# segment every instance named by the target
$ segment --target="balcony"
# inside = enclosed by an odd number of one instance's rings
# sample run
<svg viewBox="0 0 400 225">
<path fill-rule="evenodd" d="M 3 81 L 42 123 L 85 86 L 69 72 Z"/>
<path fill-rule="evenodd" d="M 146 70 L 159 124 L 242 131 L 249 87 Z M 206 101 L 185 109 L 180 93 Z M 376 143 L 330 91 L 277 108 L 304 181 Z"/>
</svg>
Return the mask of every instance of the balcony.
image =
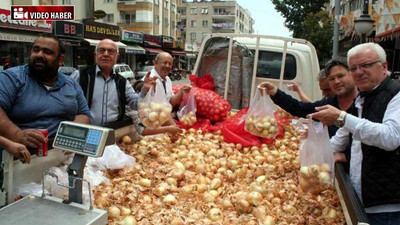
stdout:
<svg viewBox="0 0 400 225">
<path fill-rule="evenodd" d="M 143 10 L 147 10 L 151 11 L 153 5 L 151 0 L 143 0 L 129 1 L 125 1 L 119 0 L 117 3 L 117 9 L 121 11 L 128 11 Z"/>
<path fill-rule="evenodd" d="M 221 33 L 225 33 L 227 32 L 229 33 L 234 32 L 235 27 L 233 23 L 213 23 L 212 26 L 213 32 Z"/>
<path fill-rule="evenodd" d="M 120 20 L 120 21 L 117 25 L 121 27 L 122 29 L 137 32 L 144 32 L 146 33 L 152 30 L 153 26 L 153 23 L 151 22 L 140 21 L 132 20 Z"/>
</svg>

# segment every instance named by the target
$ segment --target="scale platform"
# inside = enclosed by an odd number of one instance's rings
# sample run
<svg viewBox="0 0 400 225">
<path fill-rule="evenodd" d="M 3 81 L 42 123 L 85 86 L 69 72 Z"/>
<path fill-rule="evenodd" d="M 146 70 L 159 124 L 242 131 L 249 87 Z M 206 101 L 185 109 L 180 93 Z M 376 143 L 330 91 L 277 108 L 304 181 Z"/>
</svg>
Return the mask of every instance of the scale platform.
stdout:
<svg viewBox="0 0 400 225">
<path fill-rule="evenodd" d="M 61 199 L 49 196 L 41 197 L 33 195 L 30 195 L 1 209 L 0 212 L 0 220 L 2 225 L 22 225 L 20 224 L 29 225 L 52 225 L 56 224 L 61 225 L 103 225 L 107 224 L 108 220 L 106 211 L 101 210 L 94 208 L 93 210 L 89 210 L 87 206 L 75 203 L 63 204 Z"/>
</svg>

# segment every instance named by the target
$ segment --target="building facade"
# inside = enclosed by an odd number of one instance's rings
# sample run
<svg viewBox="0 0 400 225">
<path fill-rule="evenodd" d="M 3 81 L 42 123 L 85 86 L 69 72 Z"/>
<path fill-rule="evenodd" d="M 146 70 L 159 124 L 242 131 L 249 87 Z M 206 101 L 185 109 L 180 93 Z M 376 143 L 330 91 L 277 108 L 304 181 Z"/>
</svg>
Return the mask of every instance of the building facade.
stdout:
<svg viewBox="0 0 400 225">
<path fill-rule="evenodd" d="M 178 28 L 182 31 L 182 37 L 185 41 L 185 50 L 191 52 L 198 52 L 200 45 L 206 34 L 215 33 L 235 33 L 250 34 L 254 32 L 253 28 L 254 22 L 248 10 L 244 9 L 235 1 L 221 1 L 213 0 L 209 1 L 201 0 L 189 2 L 184 0 L 178 9 L 178 11 L 181 15 L 181 23 L 178 24 Z"/>
<path fill-rule="evenodd" d="M 375 20 L 373 28 L 366 38 L 366 41 L 379 43 L 385 50 L 387 54 L 388 69 L 393 72 L 400 73 L 400 0 L 386 1 L 388 0 L 368 0 L 368 14 Z M 358 18 L 362 13 L 365 1 L 363 0 L 344 1 L 342 0 L 340 4 L 339 29 L 340 29 L 339 42 L 339 55 L 345 57 L 349 49 L 361 42 L 361 35 L 356 32 L 355 29 L 354 20 Z M 331 13 L 334 9 L 334 0 L 330 0 Z"/>
</svg>

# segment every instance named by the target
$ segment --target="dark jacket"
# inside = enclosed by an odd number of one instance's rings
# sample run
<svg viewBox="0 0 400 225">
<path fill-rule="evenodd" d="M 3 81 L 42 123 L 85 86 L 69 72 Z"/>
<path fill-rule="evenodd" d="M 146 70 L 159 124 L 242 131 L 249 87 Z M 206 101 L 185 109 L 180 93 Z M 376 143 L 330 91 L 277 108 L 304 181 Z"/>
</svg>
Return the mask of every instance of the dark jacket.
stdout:
<svg viewBox="0 0 400 225">
<path fill-rule="evenodd" d="M 363 154 L 361 178 L 362 188 L 362 197 L 365 207 L 369 207 L 377 205 L 388 204 L 400 204 L 400 147 L 393 151 L 387 151 L 374 146 L 367 145 L 362 143 L 361 149 Z M 391 79 L 388 77 L 383 81 L 379 87 L 368 93 L 366 93 L 362 111 L 362 117 L 376 123 L 382 123 L 383 118 L 389 103 L 394 96 L 400 92 L 400 83 Z"/>
<path fill-rule="evenodd" d="M 91 105 L 93 94 L 95 79 L 96 73 L 95 75 L 96 67 L 97 66 L 87 66 L 89 67 L 84 67 L 79 69 L 80 83 L 80 85 L 87 100 L 90 109 Z M 118 110 L 119 114 L 117 122 L 123 120 L 125 113 L 126 98 L 125 91 L 127 79 L 123 77 L 117 73 L 113 75 L 115 81 L 118 94 L 119 103 Z"/>
</svg>

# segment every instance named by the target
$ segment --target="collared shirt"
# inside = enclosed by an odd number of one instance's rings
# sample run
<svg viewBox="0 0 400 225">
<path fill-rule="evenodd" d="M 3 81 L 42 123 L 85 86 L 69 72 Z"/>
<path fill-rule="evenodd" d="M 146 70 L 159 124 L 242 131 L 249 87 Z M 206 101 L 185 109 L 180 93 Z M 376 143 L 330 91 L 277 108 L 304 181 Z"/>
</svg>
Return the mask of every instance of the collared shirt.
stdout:
<svg viewBox="0 0 400 225">
<path fill-rule="evenodd" d="M 382 123 L 374 123 L 365 119 L 361 118 L 362 112 L 362 106 L 364 102 L 364 98 L 358 97 L 355 102 L 355 105 L 358 110 L 358 117 L 348 114 L 347 114 L 344 127 L 338 130 L 336 134 L 331 140 L 332 149 L 336 152 L 343 151 L 349 142 L 349 131 L 353 134 L 352 138 L 350 168 L 349 176 L 355 190 L 361 200 L 362 200 L 361 189 L 361 169 L 363 154 L 362 155 L 361 143 L 378 147 L 387 151 L 392 151 L 400 146 L 400 93 L 392 98 L 387 107 Z M 368 208 L 365 209 L 367 213 L 394 212 L 400 210 L 400 204 L 389 204 L 385 205 L 381 205 Z"/>
<path fill-rule="evenodd" d="M 109 78 L 105 79 L 99 67 L 96 65 L 96 75 L 92 100 L 90 109 L 91 115 L 91 123 L 100 126 L 110 122 L 114 122 L 118 119 L 119 113 L 118 109 L 119 103 L 118 94 L 115 79 L 114 80 L 115 74 L 113 73 Z M 136 94 L 133 89 L 129 82 L 126 82 L 125 94 L 127 103 L 133 110 L 137 110 L 137 104 L 140 97 L 144 97 L 144 93 Z M 73 78 L 79 82 L 80 78 L 79 72 L 74 74 Z"/>
<path fill-rule="evenodd" d="M 30 75 L 28 65 L 14 67 L 0 73 L 0 106 L 5 112 L 13 123 L 14 123 L 21 129 L 47 129 L 49 132 L 49 137 L 54 137 L 60 122 L 66 120 L 72 121 L 76 115 L 85 115 L 90 116 L 90 112 L 88 108 L 87 103 L 79 84 L 69 77 L 58 72 L 58 79 L 56 83 L 53 87 L 47 88 Z"/>
<path fill-rule="evenodd" d="M 172 82 L 168 76 L 167 75 L 164 81 L 165 81 L 165 89 L 163 83 L 163 79 L 157 72 L 154 68 L 151 71 L 150 77 L 158 77 L 158 79 L 156 81 L 156 92 L 160 91 L 166 94 L 167 101 L 169 102 L 171 98 L 173 95 Z M 144 78 L 141 79 L 144 80 Z"/>
</svg>

